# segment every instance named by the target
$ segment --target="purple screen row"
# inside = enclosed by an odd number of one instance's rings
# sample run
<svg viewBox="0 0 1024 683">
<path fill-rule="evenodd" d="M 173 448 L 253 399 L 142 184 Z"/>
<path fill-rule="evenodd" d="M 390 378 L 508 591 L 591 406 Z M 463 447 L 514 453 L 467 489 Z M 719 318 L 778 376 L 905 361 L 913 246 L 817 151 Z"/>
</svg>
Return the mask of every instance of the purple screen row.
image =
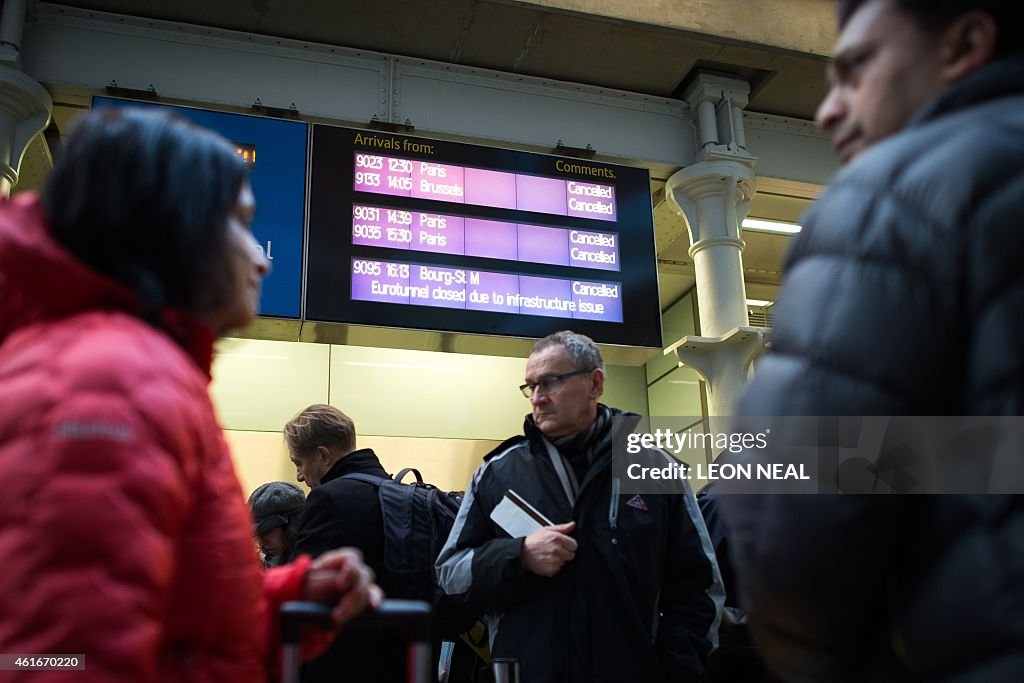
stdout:
<svg viewBox="0 0 1024 683">
<path fill-rule="evenodd" d="M 352 259 L 352 300 L 537 315 L 562 318 L 622 322 L 621 284 L 561 279 L 365 259 Z"/>
<path fill-rule="evenodd" d="M 610 185 L 473 168 L 356 152 L 354 164 L 354 190 L 394 196 L 420 198 L 491 207 L 523 210 L 615 222 L 617 216 L 614 186 Z"/>
<path fill-rule="evenodd" d="M 419 251 L 456 254 L 490 258 L 618 271 L 620 269 L 617 234 L 529 225 L 361 205 L 353 205 L 353 244 Z"/>
</svg>

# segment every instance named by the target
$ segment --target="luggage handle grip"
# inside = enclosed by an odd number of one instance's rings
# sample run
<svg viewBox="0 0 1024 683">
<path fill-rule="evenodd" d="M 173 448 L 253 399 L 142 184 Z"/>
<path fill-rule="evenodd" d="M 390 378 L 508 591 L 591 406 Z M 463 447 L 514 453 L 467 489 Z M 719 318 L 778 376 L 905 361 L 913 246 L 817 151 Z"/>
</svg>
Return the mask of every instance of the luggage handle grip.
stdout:
<svg viewBox="0 0 1024 683">
<path fill-rule="evenodd" d="M 344 625 L 344 630 L 358 630 L 374 628 L 401 628 L 406 631 L 410 641 L 424 643 L 430 642 L 431 607 L 427 602 L 407 600 L 388 599 L 383 601 L 377 610 L 368 609 Z M 281 636 L 283 644 L 300 642 L 302 626 L 312 625 L 328 628 L 334 626 L 331 614 L 333 606 L 322 603 L 309 601 L 294 601 L 284 603 L 281 608 Z"/>
</svg>

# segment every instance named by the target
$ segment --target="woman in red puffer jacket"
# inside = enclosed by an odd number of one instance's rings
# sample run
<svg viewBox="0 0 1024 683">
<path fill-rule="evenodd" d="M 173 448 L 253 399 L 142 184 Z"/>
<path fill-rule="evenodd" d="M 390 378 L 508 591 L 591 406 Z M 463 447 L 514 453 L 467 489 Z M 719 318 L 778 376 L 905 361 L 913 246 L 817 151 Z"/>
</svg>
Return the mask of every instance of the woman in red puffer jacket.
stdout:
<svg viewBox="0 0 1024 683">
<path fill-rule="evenodd" d="M 345 550 L 262 573 L 253 546 L 249 514 L 207 392 L 215 336 L 251 322 L 268 266 L 249 229 L 255 207 L 244 167 L 226 140 L 172 116 L 157 111 L 124 109 L 90 112 L 66 142 L 41 199 L 23 196 L 0 207 L 0 520 L 0 551 L 4 572 L 0 587 L 0 652 L 26 655 L 84 653 L 84 672 L 0 672 L 0 680 L 253 682 L 265 679 L 275 645 L 272 617 L 283 600 L 306 598 L 339 601 L 335 620 L 342 621 L 380 598 L 358 556 Z"/>
</svg>

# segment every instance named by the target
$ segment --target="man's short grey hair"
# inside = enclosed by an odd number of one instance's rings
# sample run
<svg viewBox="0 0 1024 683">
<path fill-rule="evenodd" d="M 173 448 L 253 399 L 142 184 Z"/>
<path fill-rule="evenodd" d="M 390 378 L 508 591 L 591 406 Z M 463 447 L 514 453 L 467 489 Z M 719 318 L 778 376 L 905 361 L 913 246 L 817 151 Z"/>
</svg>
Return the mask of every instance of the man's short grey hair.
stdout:
<svg viewBox="0 0 1024 683">
<path fill-rule="evenodd" d="M 536 342 L 532 348 L 531 355 L 553 346 L 560 346 L 566 349 L 577 370 L 604 368 L 603 359 L 599 349 L 593 340 L 585 335 L 566 330 L 554 333 Z"/>
</svg>

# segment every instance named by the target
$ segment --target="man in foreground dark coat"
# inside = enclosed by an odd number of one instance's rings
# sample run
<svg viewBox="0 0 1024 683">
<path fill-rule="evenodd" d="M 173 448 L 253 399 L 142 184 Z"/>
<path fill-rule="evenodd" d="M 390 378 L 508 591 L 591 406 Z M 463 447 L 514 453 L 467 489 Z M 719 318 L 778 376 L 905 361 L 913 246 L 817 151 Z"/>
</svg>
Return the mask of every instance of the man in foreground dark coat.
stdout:
<svg viewBox="0 0 1024 683">
<path fill-rule="evenodd" d="M 840 34 L 829 70 L 830 90 L 817 115 L 818 125 L 831 134 L 844 167 L 810 211 L 788 257 L 787 274 L 776 311 L 773 354 L 763 360 L 738 410 L 745 416 L 839 416 L 1020 415 L 1024 402 L 1024 356 L 1017 347 L 1024 336 L 1024 118 L 1024 60 L 1019 3 L 1005 1 L 843 0 L 840 4 Z M 904 680 L 953 682 L 1024 680 L 1024 498 L 1017 496 L 885 496 L 755 495 L 722 497 L 745 598 L 762 653 L 771 666 L 790 681 Z M 975 455 L 984 447 L 976 443 L 964 452 Z"/>
</svg>

